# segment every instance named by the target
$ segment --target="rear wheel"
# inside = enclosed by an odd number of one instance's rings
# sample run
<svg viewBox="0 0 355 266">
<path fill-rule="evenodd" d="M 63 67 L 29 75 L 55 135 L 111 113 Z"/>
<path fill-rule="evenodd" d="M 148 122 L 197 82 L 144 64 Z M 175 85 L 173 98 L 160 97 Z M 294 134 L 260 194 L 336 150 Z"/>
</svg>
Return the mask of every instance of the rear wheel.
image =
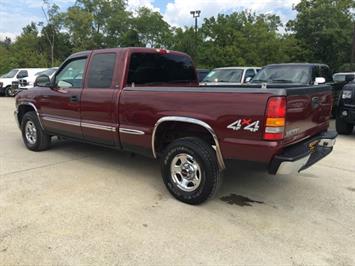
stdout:
<svg viewBox="0 0 355 266">
<path fill-rule="evenodd" d="M 48 149 L 50 145 L 51 141 L 51 137 L 45 133 L 43 129 L 41 127 L 37 116 L 35 112 L 29 112 L 24 115 L 24 116 L 21 123 L 21 128 L 23 140 L 26 146 L 29 150 L 36 151 L 40 151 Z"/>
<path fill-rule="evenodd" d="M 7 86 L 5 89 L 5 95 L 8 97 L 12 97 L 16 96 L 16 92 L 11 86 Z"/>
<path fill-rule="evenodd" d="M 183 202 L 194 205 L 200 204 L 212 197 L 216 192 L 221 182 L 221 174 L 219 170 L 215 151 L 209 144 L 197 138 L 188 137 L 176 140 L 167 147 L 162 157 L 161 167 L 163 180 L 170 193 L 177 199 Z"/>
<path fill-rule="evenodd" d="M 338 117 L 336 119 L 336 130 L 339 134 L 348 135 L 352 133 L 353 129 L 354 126 L 351 124 L 346 122 L 342 119 Z"/>
</svg>

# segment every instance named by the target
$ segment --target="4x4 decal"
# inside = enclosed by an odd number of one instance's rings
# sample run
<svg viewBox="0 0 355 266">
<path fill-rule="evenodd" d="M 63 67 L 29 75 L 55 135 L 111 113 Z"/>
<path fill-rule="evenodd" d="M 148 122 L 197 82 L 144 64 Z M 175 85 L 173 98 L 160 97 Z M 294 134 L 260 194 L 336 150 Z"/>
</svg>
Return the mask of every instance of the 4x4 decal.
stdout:
<svg viewBox="0 0 355 266">
<path fill-rule="evenodd" d="M 256 132 L 259 130 L 260 126 L 260 122 L 259 120 L 255 121 L 252 121 L 252 119 L 240 119 L 227 126 L 228 129 L 231 129 L 235 131 L 244 130 L 252 132 Z"/>
</svg>

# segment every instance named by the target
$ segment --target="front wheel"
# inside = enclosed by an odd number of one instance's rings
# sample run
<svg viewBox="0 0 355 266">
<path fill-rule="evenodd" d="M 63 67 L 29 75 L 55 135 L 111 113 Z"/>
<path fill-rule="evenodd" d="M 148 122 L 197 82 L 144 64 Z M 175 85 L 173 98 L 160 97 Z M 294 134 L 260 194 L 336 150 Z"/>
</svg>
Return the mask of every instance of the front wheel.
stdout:
<svg viewBox="0 0 355 266">
<path fill-rule="evenodd" d="M 35 112 L 29 112 L 24 115 L 24 116 L 21 123 L 21 128 L 23 140 L 26 146 L 29 150 L 36 151 L 40 151 L 48 149 L 50 145 L 51 141 L 51 137 L 45 133 L 41 126 L 37 116 Z"/>
<path fill-rule="evenodd" d="M 170 193 L 177 199 L 183 202 L 194 205 L 200 204 L 212 197 L 216 192 L 221 182 L 221 174 L 219 169 L 215 152 L 211 145 L 197 138 L 189 137 L 176 140 L 167 147 L 162 157 L 161 167 L 162 175 L 165 184 Z"/>
<path fill-rule="evenodd" d="M 337 117 L 336 120 L 336 131 L 340 134 L 344 135 L 348 135 L 352 133 L 354 125 L 347 123 L 342 119 L 339 117 Z"/>
<path fill-rule="evenodd" d="M 7 86 L 5 89 L 5 95 L 8 97 L 12 97 L 16 96 L 16 92 L 11 86 Z"/>
</svg>

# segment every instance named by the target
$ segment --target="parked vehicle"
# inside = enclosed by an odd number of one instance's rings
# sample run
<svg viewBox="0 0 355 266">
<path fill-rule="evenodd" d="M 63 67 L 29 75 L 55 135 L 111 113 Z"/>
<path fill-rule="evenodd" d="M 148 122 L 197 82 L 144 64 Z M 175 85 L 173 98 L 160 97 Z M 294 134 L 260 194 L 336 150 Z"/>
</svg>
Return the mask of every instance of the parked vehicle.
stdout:
<svg viewBox="0 0 355 266">
<path fill-rule="evenodd" d="M 12 82 L 17 81 L 23 79 L 29 78 L 34 81 L 35 77 L 34 76 L 37 72 L 45 70 L 46 69 L 40 68 L 22 68 L 20 69 L 14 69 L 4 75 L 0 77 L 0 82 L 2 85 L 0 88 L 0 94 L 12 97 L 16 95 L 16 91 L 12 89 Z"/>
<path fill-rule="evenodd" d="M 349 82 L 355 79 L 355 72 L 343 72 L 341 73 L 335 73 L 333 76 L 333 78 L 334 82 L 339 83 L 343 83 L 344 85 Z"/>
<path fill-rule="evenodd" d="M 355 80 L 353 79 L 349 83 L 345 85 L 342 91 L 341 96 L 339 99 L 338 110 L 336 118 L 336 129 L 339 134 L 350 135 L 353 131 L 353 130 L 355 123 Z"/>
<path fill-rule="evenodd" d="M 201 82 L 202 82 L 205 77 L 210 73 L 210 70 L 208 69 L 197 69 L 198 81 Z"/>
<path fill-rule="evenodd" d="M 250 81 L 257 73 L 260 69 L 261 68 L 255 67 L 226 67 L 224 68 L 217 68 L 211 71 L 204 79 L 201 83 L 201 85 L 237 85 L 244 84 Z"/>
<path fill-rule="evenodd" d="M 21 91 L 30 89 L 34 87 L 34 83 L 37 77 L 41 75 L 46 75 L 50 77 L 51 78 L 58 69 L 58 67 L 52 67 L 54 68 L 49 68 L 38 72 L 33 75 L 30 75 L 26 78 L 20 79 L 17 81 L 12 82 L 13 88 L 13 90 L 17 93 Z"/>
<path fill-rule="evenodd" d="M 267 83 L 268 84 L 291 84 L 294 86 L 321 85 L 326 84 L 332 86 L 333 98 L 333 106 L 332 113 L 334 117 L 336 113 L 337 104 L 342 86 L 334 82 L 332 77 L 331 72 L 328 66 L 324 64 L 310 63 L 290 63 L 288 64 L 275 64 L 269 65 L 265 67 L 255 76 L 251 82 L 253 84 Z"/>
<path fill-rule="evenodd" d="M 23 140 L 27 148 L 33 151 L 40 151 L 49 148 L 52 136 L 60 136 L 90 143 L 141 154 L 160 159 L 163 179 L 168 190 L 177 199 L 190 204 L 200 204 L 209 198 L 216 192 L 221 180 L 221 173 L 225 168 L 225 160 L 246 160 L 266 163 L 270 174 L 289 174 L 304 170 L 331 153 L 337 133 L 328 131 L 332 99 L 330 86 L 304 86 L 300 88 L 287 84 L 262 89 L 260 85 L 219 87 L 213 86 L 199 87 L 195 70 L 191 58 L 183 53 L 158 49 L 138 48 L 116 48 L 81 52 L 70 56 L 58 70 L 51 81 L 47 76 L 40 76 L 36 82 L 38 87 L 23 92 L 17 95 L 15 116 L 22 132 Z"/>
</svg>

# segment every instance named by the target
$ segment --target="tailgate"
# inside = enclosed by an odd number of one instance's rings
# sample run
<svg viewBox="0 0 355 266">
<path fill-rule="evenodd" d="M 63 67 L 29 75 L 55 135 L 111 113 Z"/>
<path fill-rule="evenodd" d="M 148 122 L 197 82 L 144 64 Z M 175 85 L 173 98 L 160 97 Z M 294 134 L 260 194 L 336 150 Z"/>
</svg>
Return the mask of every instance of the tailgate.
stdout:
<svg viewBox="0 0 355 266">
<path fill-rule="evenodd" d="M 295 143 L 324 131 L 328 128 L 332 105 L 333 100 L 332 95 L 332 90 L 331 86 L 323 85 L 325 86 L 313 86 L 302 88 L 291 88 L 287 89 L 287 106 L 285 139 L 284 141 L 286 145 Z"/>
</svg>

